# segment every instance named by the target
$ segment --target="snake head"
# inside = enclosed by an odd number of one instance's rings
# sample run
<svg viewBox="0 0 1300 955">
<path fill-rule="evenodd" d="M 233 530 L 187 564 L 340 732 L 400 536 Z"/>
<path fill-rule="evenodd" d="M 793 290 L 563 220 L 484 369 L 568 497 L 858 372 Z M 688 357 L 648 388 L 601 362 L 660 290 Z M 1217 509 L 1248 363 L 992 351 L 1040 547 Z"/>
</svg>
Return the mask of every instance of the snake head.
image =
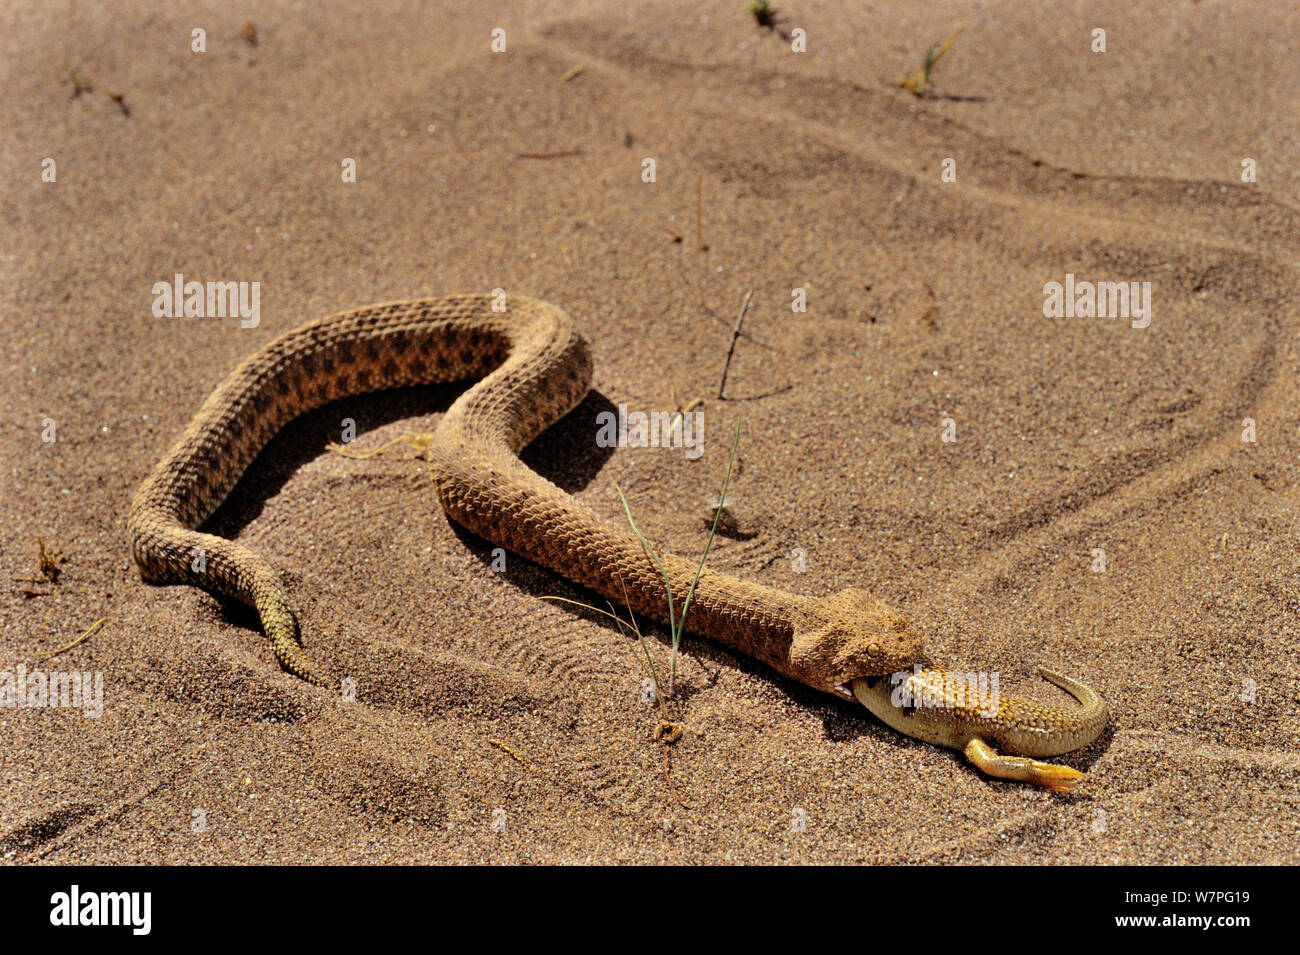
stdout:
<svg viewBox="0 0 1300 955">
<path fill-rule="evenodd" d="M 856 677 L 889 673 L 909 667 L 924 656 L 923 641 L 903 617 L 861 588 L 850 588 L 835 594 L 807 601 L 790 648 L 788 674 L 805 683 L 842 696 L 844 691 L 840 689 Z"/>
</svg>

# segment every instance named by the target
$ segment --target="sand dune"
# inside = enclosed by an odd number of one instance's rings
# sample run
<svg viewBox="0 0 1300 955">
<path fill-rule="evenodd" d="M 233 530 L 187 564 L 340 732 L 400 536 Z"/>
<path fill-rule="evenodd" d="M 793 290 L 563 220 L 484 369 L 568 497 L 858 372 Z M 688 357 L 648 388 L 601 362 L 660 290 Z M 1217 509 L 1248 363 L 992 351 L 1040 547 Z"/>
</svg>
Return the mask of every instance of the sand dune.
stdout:
<svg viewBox="0 0 1300 955">
<path fill-rule="evenodd" d="M 1121 2 L 1022 12 L 1019 4 L 780 4 L 782 30 L 805 29 L 808 52 L 746 20 L 738 2 L 570 3 L 380 4 L 235 12 L 223 4 L 4 7 L 2 354 L 0 667 L 102 673 L 102 715 L 66 708 L 0 709 L 0 857 L 16 862 L 1297 862 L 1300 754 L 1297 564 L 1300 442 L 1296 12 L 1290 4 L 1192 3 L 1173 13 Z M 647 534 L 677 554 L 699 554 L 738 415 L 744 423 L 731 495 L 743 532 L 716 543 L 711 566 L 809 596 L 863 585 L 909 616 L 939 660 L 998 671 L 1004 688 L 1060 703 L 1066 696 L 1033 677 L 1038 663 L 1087 679 L 1112 703 L 1111 727 L 1069 762 L 1089 775 L 1068 798 L 980 777 L 958 755 L 898 736 L 858 707 L 812 691 L 701 639 L 683 645 L 677 703 L 686 736 L 669 750 L 650 739 L 659 714 L 642 700 L 636 642 L 595 616 L 541 598 L 590 596 L 520 558 L 494 573 L 492 546 L 446 521 L 417 454 L 401 449 L 361 462 L 325 450 L 350 417 L 363 447 L 434 426 L 459 387 L 350 398 L 297 420 L 273 441 L 208 527 L 268 555 L 285 574 L 313 657 L 356 680 L 356 701 L 341 700 L 280 672 L 251 612 L 195 589 L 142 584 L 125 544 L 124 513 L 134 489 L 221 378 L 251 351 L 304 321 L 365 303 L 498 288 L 560 303 L 592 342 L 596 385 L 584 404 L 525 452 L 529 465 L 613 520 L 621 486 Z M 596 415 L 615 406 L 667 411 L 699 397 L 707 424 L 705 454 L 595 446 Z M 259 319 L 155 317 L 151 287 L 174 277 L 260 283 Z M 1149 327 L 1124 317 L 1044 317 L 1044 284 L 1079 281 L 1151 283 Z M 889 85 L 961 23 L 925 100 Z M 31 583 L 40 536 L 67 554 L 57 582 Z M 753 293 L 722 401 L 715 397 L 737 309 Z M 78 647 L 42 661 L 103 616 L 106 624 Z M 656 629 L 652 654 L 665 666 L 671 649 Z M 1107 29 L 1107 53 L 1089 50 L 1095 26 Z"/>
</svg>

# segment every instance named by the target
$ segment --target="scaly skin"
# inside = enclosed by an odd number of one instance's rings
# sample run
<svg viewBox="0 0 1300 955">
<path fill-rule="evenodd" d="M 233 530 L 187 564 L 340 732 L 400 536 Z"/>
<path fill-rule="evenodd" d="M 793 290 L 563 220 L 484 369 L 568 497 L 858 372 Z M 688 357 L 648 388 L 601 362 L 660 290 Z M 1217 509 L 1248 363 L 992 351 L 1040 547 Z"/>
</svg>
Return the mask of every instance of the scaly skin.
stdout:
<svg viewBox="0 0 1300 955">
<path fill-rule="evenodd" d="M 490 295 L 463 295 L 369 306 L 313 322 L 271 342 L 232 372 L 207 399 L 181 437 L 143 482 L 130 508 L 126 525 L 134 556 L 147 580 L 193 584 L 255 606 L 281 666 L 314 683 L 333 685 L 300 647 L 297 622 L 279 575 L 266 559 L 238 543 L 195 530 L 226 496 L 264 445 L 288 420 L 346 395 L 410 385 L 478 379 L 447 411 L 426 450 L 437 495 L 450 518 L 491 542 L 541 564 L 653 619 L 666 622 L 668 603 L 663 579 L 637 539 L 531 470 L 517 457 L 523 448 L 582 401 L 589 389 L 592 368 L 588 346 L 567 315 L 553 304 L 511 295 L 503 312 Z M 922 642 L 904 618 L 858 587 L 812 599 L 705 569 L 693 596 L 688 627 L 803 683 L 829 693 L 858 675 L 886 673 L 908 664 L 922 652 Z M 679 609 L 698 563 L 665 553 L 661 559 Z"/>
<path fill-rule="evenodd" d="M 146 580 L 196 585 L 254 606 L 281 666 L 313 684 L 335 685 L 305 654 L 288 592 L 270 562 L 239 543 L 198 531 L 271 437 L 292 418 L 346 395 L 421 384 L 478 379 L 449 409 L 426 448 L 438 497 L 449 517 L 484 538 L 654 619 L 666 621 L 668 603 L 663 578 L 637 540 L 526 467 L 518 456 L 521 449 L 576 406 L 590 389 L 591 363 L 588 346 L 564 311 L 545 302 L 512 295 L 504 312 L 492 296 L 462 295 L 368 306 L 313 322 L 272 341 L 233 371 L 208 398 L 179 439 L 143 482 L 128 512 L 127 526 L 132 552 Z M 705 569 L 695 592 L 686 626 L 815 689 L 836 694 L 853 679 L 894 672 L 923 657 L 923 641 L 904 618 L 858 587 L 812 599 Z M 1021 710 L 1011 709 L 987 724 L 963 717 L 954 728 L 965 741 L 1017 731 Z M 661 562 L 680 608 L 697 563 L 664 553 Z M 931 724 L 918 722 L 916 735 L 925 738 Z"/>
<path fill-rule="evenodd" d="M 964 675 L 957 676 L 935 667 L 918 668 L 919 672 L 901 672 L 893 675 L 855 679 L 850 685 L 855 697 L 883 722 L 906 735 L 963 752 L 971 763 L 989 775 L 1004 779 L 1026 782 L 1060 792 L 1069 792 L 1084 775 L 1075 769 L 1031 758 L 1058 755 L 1089 745 L 1108 722 L 1108 704 L 1084 683 L 1040 667 L 1039 675 L 1067 691 L 1081 702 L 1078 708 L 1055 707 L 1000 693 L 995 686 L 974 687 Z M 991 744 L 1017 755 L 1000 755 Z"/>
</svg>

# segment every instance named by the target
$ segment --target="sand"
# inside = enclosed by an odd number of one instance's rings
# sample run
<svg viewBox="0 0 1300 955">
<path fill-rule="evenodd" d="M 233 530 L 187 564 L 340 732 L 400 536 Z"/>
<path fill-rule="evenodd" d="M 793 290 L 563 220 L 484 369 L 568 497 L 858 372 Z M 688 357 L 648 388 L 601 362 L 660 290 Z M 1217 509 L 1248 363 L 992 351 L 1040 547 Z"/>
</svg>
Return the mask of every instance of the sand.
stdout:
<svg viewBox="0 0 1300 955">
<path fill-rule="evenodd" d="M 102 715 L 62 707 L 0 709 L 0 857 L 12 862 L 1295 863 L 1300 829 L 1297 635 L 1300 450 L 1297 12 L 1290 3 L 1085 4 L 783 3 L 781 31 L 806 30 L 807 52 L 747 20 L 737 1 L 428 4 L 387 1 L 362 6 L 7 3 L 0 14 L 4 69 L 3 168 L 0 665 L 102 674 Z M 956 754 L 898 736 L 856 706 L 810 690 L 698 638 L 683 644 L 675 706 L 686 733 L 665 759 L 632 639 L 612 625 L 541 596 L 592 597 L 519 558 L 494 573 L 492 547 L 447 523 L 418 456 L 404 449 L 359 462 L 324 449 L 351 417 L 363 447 L 434 426 L 459 387 L 359 397 L 299 419 L 274 440 L 208 527 L 261 551 L 285 572 L 313 658 L 355 683 L 355 701 L 336 698 L 280 672 L 251 612 L 193 588 L 143 584 L 125 545 L 124 512 L 135 488 L 223 375 L 258 346 L 307 320 L 372 302 L 500 288 L 562 304 L 593 344 L 594 394 L 526 452 L 529 464 L 614 520 L 621 485 L 649 536 L 679 554 L 699 554 L 738 416 L 744 422 L 731 494 L 740 532 L 716 542 L 710 566 L 812 596 L 863 585 L 911 618 L 938 660 L 999 673 L 1002 689 L 1065 703 L 1033 674 L 1040 663 L 1085 678 L 1108 698 L 1114 717 L 1098 742 L 1064 759 L 1089 775 L 1070 797 L 982 778 Z M 706 451 L 595 447 L 596 415 L 615 406 L 663 411 L 703 398 Z M 154 317 L 151 288 L 174 277 L 260 282 L 260 320 Z M 1077 279 L 1152 283 L 1149 328 L 1120 317 L 1045 317 L 1043 286 Z M 889 86 L 962 23 L 925 100 Z M 40 537 L 67 555 L 57 582 L 32 583 Z M 715 396 L 738 307 L 753 293 L 722 401 Z M 79 646 L 43 660 L 102 617 L 106 623 Z M 649 634 L 659 668 L 671 653 L 657 628 Z M 1090 51 L 1092 28 L 1107 30 L 1107 53 Z"/>
</svg>

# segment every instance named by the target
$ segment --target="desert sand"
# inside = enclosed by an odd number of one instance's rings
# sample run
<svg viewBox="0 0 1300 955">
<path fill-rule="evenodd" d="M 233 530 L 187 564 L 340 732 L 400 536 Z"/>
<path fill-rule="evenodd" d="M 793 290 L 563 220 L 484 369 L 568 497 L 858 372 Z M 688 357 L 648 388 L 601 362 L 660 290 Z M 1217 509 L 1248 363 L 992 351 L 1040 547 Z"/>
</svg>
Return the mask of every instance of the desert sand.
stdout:
<svg viewBox="0 0 1300 955">
<path fill-rule="evenodd" d="M 780 3 L 777 30 L 758 27 L 739 1 L 383 3 L 14 3 L 0 9 L 4 69 L 0 431 L 0 668 L 101 674 L 102 713 L 53 706 L 0 709 L 0 857 L 12 863 L 776 863 L 1296 863 L 1300 821 L 1300 528 L 1298 37 L 1293 3 L 1222 3 Z M 356 687 L 349 701 L 280 671 L 251 611 L 191 587 L 144 584 L 125 545 L 124 514 L 135 488 L 219 381 L 247 354 L 305 321 L 372 302 L 499 289 L 561 304 L 593 344 L 593 394 L 525 453 L 530 466 L 616 522 L 620 486 L 650 539 L 683 556 L 701 553 L 737 417 L 744 417 L 730 504 L 738 527 L 715 543 L 709 566 L 808 596 L 863 585 L 909 617 L 939 661 L 999 673 L 1003 690 L 1065 704 L 1034 672 L 1042 664 L 1088 680 L 1111 702 L 1109 729 L 1066 761 L 1088 775 L 1068 797 L 981 777 L 955 753 L 898 736 L 858 706 L 811 690 L 699 638 L 683 643 L 674 706 L 686 733 L 670 748 L 651 738 L 660 713 L 643 700 L 637 642 L 614 625 L 543 596 L 593 599 L 552 573 L 511 556 L 498 574 L 490 545 L 447 522 L 413 450 L 354 460 L 326 450 L 350 417 L 361 448 L 432 427 L 463 385 L 355 397 L 300 418 L 274 439 L 206 529 L 242 540 L 284 571 L 312 658 Z M 615 407 L 668 411 L 701 399 L 706 449 L 596 447 L 596 415 Z M 260 284 L 260 319 L 155 316 L 152 287 L 175 277 Z M 1044 285 L 1065 279 L 1150 283 L 1150 319 L 1044 315 Z M 894 85 L 961 25 L 922 99 Z M 752 292 L 722 401 L 716 394 L 738 309 Z M 56 582 L 36 572 L 39 538 L 65 555 Z M 671 656 L 662 628 L 649 629 L 657 667 Z"/>
</svg>

